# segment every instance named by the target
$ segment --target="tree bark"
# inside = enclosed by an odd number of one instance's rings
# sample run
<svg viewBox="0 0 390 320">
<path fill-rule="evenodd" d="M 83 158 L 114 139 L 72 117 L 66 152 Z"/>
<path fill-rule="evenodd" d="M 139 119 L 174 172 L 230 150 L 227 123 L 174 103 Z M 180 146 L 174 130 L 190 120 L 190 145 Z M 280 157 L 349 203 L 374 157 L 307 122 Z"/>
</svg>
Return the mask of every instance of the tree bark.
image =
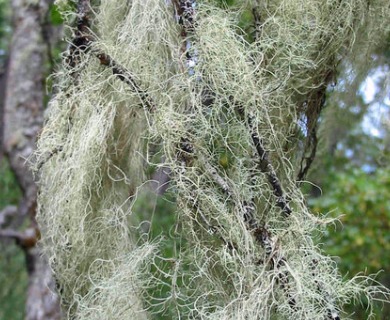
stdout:
<svg viewBox="0 0 390 320">
<path fill-rule="evenodd" d="M 44 91 L 46 73 L 49 66 L 48 58 L 49 48 L 49 42 L 47 38 L 47 17 L 51 0 L 12 0 L 13 18 L 13 34 L 11 42 L 7 75 L 4 111 L 4 123 L 3 148 L 23 193 L 23 197 L 19 205 L 12 227 L 17 231 L 27 219 L 30 227 L 23 232 L 22 236 L 15 238 L 18 243 L 25 253 L 29 279 L 26 313 L 26 320 L 43 320 L 60 319 L 59 297 L 54 292 L 54 280 L 49 267 L 36 244 L 39 237 L 39 231 L 35 220 L 37 187 L 34 182 L 33 175 L 29 169 L 26 161 L 35 148 L 36 137 L 42 127 L 45 95 Z"/>
<path fill-rule="evenodd" d="M 5 90 L 7 62 L 6 61 L 0 63 L 0 165 L 3 157 L 3 147 L 2 149 L 3 143 L 3 137 L 4 129 L 3 131 L 4 121 L 4 112 Z"/>
</svg>

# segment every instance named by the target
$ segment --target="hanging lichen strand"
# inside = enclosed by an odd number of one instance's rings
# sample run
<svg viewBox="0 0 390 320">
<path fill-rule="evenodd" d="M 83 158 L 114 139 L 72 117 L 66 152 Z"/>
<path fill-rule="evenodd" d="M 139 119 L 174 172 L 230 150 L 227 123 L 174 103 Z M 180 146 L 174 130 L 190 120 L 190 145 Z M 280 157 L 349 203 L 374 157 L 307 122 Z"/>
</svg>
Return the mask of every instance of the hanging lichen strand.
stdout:
<svg viewBox="0 0 390 320">
<path fill-rule="evenodd" d="M 42 229 L 42 242 L 47 253 L 57 281 L 65 314 L 71 319 L 146 319 L 143 305 L 138 297 L 145 285 L 144 281 L 155 247 L 149 243 L 137 245 L 138 237 L 132 226 L 131 207 L 135 197 L 137 188 L 144 180 L 143 170 L 144 134 L 148 124 L 144 112 L 153 109 L 148 93 L 142 91 L 141 85 L 151 92 L 157 91 L 172 75 L 164 61 L 170 61 L 169 52 L 161 41 L 168 39 L 169 21 L 156 1 L 142 2 L 130 6 L 128 1 L 102 2 L 94 19 L 89 1 L 79 1 L 76 13 L 68 13 L 71 19 L 76 20 L 77 27 L 73 32 L 62 70 L 58 74 L 57 93 L 50 103 L 47 123 L 40 137 L 38 148 L 38 166 L 41 170 L 38 220 Z M 150 4 L 148 10 L 144 10 L 143 4 Z M 95 27 L 103 34 L 92 32 Z"/>
<path fill-rule="evenodd" d="M 40 187 L 38 220 L 42 231 L 42 243 L 51 263 L 62 299 L 64 313 L 70 319 L 152 319 L 159 313 L 170 319 L 348 319 L 342 307 L 363 296 L 372 301 L 382 289 L 371 285 L 369 279 L 362 277 L 346 282 L 339 275 L 335 263 L 314 245 L 312 233 L 323 228 L 328 223 L 309 212 L 299 187 L 315 155 L 317 121 L 324 103 L 326 87 L 334 79 L 338 62 L 357 50 L 367 52 L 380 38 L 389 24 L 390 8 L 387 0 L 370 1 L 364 0 L 317 1 L 313 0 L 236 1 L 233 8 L 219 7 L 216 1 L 174 0 L 100 0 L 92 8 L 89 0 L 78 0 L 75 13 L 71 1 L 57 1 L 72 27 L 62 69 L 57 74 L 56 93 L 49 106 L 46 125 L 39 139 L 36 164 Z M 133 208 L 139 187 L 145 182 L 143 167 L 149 153 L 146 141 L 161 142 L 161 150 L 171 171 L 172 187 L 177 195 L 178 225 L 174 228 L 182 239 L 176 257 L 163 257 L 159 252 L 159 241 L 142 237 Z M 253 27 L 244 32 L 238 27 L 249 12 Z M 161 261 L 171 264 L 171 268 L 161 267 Z"/>
</svg>

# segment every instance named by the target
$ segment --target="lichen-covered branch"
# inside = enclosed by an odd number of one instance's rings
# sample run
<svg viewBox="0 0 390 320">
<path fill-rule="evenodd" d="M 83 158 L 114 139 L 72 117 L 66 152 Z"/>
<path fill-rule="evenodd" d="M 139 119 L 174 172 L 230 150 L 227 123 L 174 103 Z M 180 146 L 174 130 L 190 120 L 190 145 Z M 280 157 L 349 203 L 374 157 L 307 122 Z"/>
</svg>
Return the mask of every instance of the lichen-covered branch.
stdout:
<svg viewBox="0 0 390 320">
<path fill-rule="evenodd" d="M 274 195 L 277 197 L 276 203 L 278 207 L 280 207 L 285 216 L 289 216 L 292 212 L 290 207 L 285 196 L 280 182 L 278 178 L 275 170 L 269 159 L 269 157 L 261 139 L 257 133 L 256 129 L 253 124 L 253 120 L 250 115 L 247 121 L 250 129 L 252 140 L 258 155 L 258 162 L 260 170 L 267 175 L 267 179 L 273 190 Z"/>
<path fill-rule="evenodd" d="M 140 88 L 130 71 L 126 70 L 123 66 L 120 65 L 108 55 L 104 53 L 99 52 L 94 55 L 99 59 L 101 64 L 108 67 L 112 69 L 113 74 L 120 80 L 128 85 L 133 92 L 137 93 L 140 98 L 142 102 L 147 108 L 149 112 L 153 112 L 156 108 L 155 103 L 150 96 L 146 91 Z"/>
<path fill-rule="evenodd" d="M 148 308 L 169 318 L 230 319 L 340 319 L 342 306 L 362 293 L 374 297 L 357 282 L 346 283 L 338 274 L 333 262 L 315 246 L 310 234 L 317 231 L 320 218 L 312 216 L 296 181 L 297 170 L 305 175 L 312 159 L 302 160 L 301 168 L 296 168 L 298 141 L 289 138 L 306 111 L 315 125 L 321 110 L 327 72 L 334 69 L 333 61 L 350 50 L 352 34 L 360 37 L 364 18 L 370 16 L 362 1 L 343 0 L 344 6 L 315 1 L 252 2 L 255 27 L 255 43 L 248 41 L 240 27 L 240 15 L 210 1 L 176 0 L 117 0 L 113 6 L 109 0 L 96 3 L 97 9 L 91 10 L 89 1 L 79 1 L 78 20 L 70 50 L 71 57 L 65 71 L 66 84 L 51 103 L 47 128 L 43 131 L 39 144 L 43 160 L 40 205 L 40 221 L 46 228 L 42 238 L 61 285 L 64 304 L 71 315 L 85 319 L 149 318 Z M 152 162 L 143 140 L 161 143 L 161 153 L 171 173 L 172 191 L 176 195 L 178 211 L 174 235 L 181 235 L 168 256 L 157 248 L 163 239 L 139 234 L 140 227 L 132 224 L 138 213 L 133 206 L 138 190 L 145 180 L 139 175 L 145 162 Z M 315 126 L 310 125 L 310 141 L 304 153 L 312 158 Z M 232 6 L 240 12 L 248 12 L 248 2 L 235 2 Z M 159 261 L 174 262 L 174 267 L 159 268 Z M 54 160 L 50 159 L 59 145 L 63 147 Z M 310 268 L 314 258 L 318 260 L 318 266 Z M 130 256 L 123 258 L 123 252 L 131 252 Z M 118 308 L 127 315 L 117 315 Z M 152 244 L 156 250 L 146 250 Z"/>
<path fill-rule="evenodd" d="M 90 19 L 91 11 L 91 7 L 90 0 L 79 0 L 77 4 L 77 13 L 76 28 L 74 34 L 74 38 L 72 39 L 68 48 L 68 53 L 66 61 L 71 68 L 75 68 L 78 63 L 79 63 L 81 58 L 80 54 L 87 51 L 90 45 L 92 40 L 90 26 L 91 28 Z"/>
</svg>

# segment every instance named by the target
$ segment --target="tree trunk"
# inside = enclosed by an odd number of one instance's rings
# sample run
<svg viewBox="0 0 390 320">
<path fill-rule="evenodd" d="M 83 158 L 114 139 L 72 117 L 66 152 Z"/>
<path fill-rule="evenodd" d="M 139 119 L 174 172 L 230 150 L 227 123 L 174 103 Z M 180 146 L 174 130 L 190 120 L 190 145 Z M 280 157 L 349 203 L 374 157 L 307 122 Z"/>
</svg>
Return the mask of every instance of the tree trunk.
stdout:
<svg viewBox="0 0 390 320">
<path fill-rule="evenodd" d="M 13 34 L 10 49 L 6 86 L 4 113 L 4 150 L 23 193 L 23 197 L 18 208 L 18 213 L 14 219 L 12 227 L 17 230 L 26 219 L 30 227 L 22 233 L 4 233 L 15 239 L 25 252 L 29 278 L 29 284 L 26 311 L 26 320 L 41 320 L 60 319 L 59 299 L 54 292 L 54 281 L 49 267 L 36 244 L 39 234 L 35 220 L 37 188 L 26 161 L 34 149 L 37 135 L 41 129 L 43 122 L 44 95 L 45 77 L 47 72 L 49 45 L 46 21 L 51 0 L 12 0 L 13 16 Z"/>
</svg>

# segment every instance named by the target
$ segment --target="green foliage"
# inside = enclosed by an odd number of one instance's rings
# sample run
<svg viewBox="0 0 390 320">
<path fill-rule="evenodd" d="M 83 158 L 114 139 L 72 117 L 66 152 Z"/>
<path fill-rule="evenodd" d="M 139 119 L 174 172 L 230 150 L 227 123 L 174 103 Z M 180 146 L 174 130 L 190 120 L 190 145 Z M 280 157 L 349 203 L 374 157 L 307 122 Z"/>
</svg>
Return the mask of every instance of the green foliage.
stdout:
<svg viewBox="0 0 390 320">
<path fill-rule="evenodd" d="M 0 0 L 0 69 L 4 63 L 4 59 L 6 55 L 6 52 L 8 45 L 10 29 L 10 4 L 8 1 L 4 0 Z"/>
<path fill-rule="evenodd" d="M 390 169 L 379 169 L 371 174 L 356 168 L 350 168 L 343 171 L 333 171 L 329 169 L 328 174 L 323 181 L 322 190 L 323 196 L 309 200 L 313 211 L 327 213 L 330 217 L 339 218 L 339 222 L 328 228 L 321 240 L 324 250 L 336 259 L 342 274 L 349 278 L 362 271 L 366 274 L 374 274 L 380 271 L 376 279 L 385 285 L 389 286 L 390 265 Z M 355 314 L 354 319 L 367 319 L 365 299 L 363 305 L 354 307 L 350 306 L 346 309 Z M 384 308 L 379 304 L 375 307 L 377 316 L 382 314 L 384 318 L 389 311 L 388 305 Z"/>
<path fill-rule="evenodd" d="M 220 5 L 224 7 L 228 7 L 233 5 L 235 2 L 235 0 L 216 0 L 215 2 Z"/>
<path fill-rule="evenodd" d="M 363 121 L 369 117 L 372 112 L 369 105 L 380 104 L 384 107 L 385 103 L 381 90 L 385 92 L 387 78 L 385 73 L 381 72 L 374 77 L 378 92 L 371 103 L 367 103 L 361 88 L 367 77 L 375 73 L 379 70 L 386 70 L 389 63 L 387 52 L 390 47 L 390 41 L 382 41 L 375 49 L 370 63 L 366 65 L 359 64 L 359 57 L 354 60 L 344 61 L 340 76 L 339 83 L 330 94 L 320 124 L 320 147 L 316 161 L 316 165 L 309 179 L 321 187 L 323 195 L 310 201 L 315 211 L 330 212 L 331 217 L 337 217 L 341 214 L 340 223 L 327 231 L 325 239 L 325 246 L 330 254 L 340 257 L 340 267 L 342 272 L 352 275 L 365 269 L 369 273 L 374 273 L 383 269 L 388 276 L 390 269 L 390 248 L 389 244 L 390 236 L 390 204 L 388 200 L 390 196 L 389 181 L 390 177 L 388 141 L 390 134 L 390 129 L 385 120 L 380 123 L 371 123 L 367 126 L 380 131 L 380 136 L 372 136 L 362 126 Z"/>
<path fill-rule="evenodd" d="M 13 241 L 0 241 L 0 248 L 0 320 L 19 320 L 23 318 L 25 305 L 27 284 L 27 275 L 25 266 L 24 255 L 22 251 Z M 9 205 L 16 205 L 21 197 L 21 192 L 14 176 L 8 165 L 7 160 L 3 158 L 0 168 L 0 210 Z"/>
<path fill-rule="evenodd" d="M 74 12 L 77 6 L 77 1 L 71 0 L 56 0 L 54 3 L 55 7 L 56 6 L 58 11 L 63 12 Z"/>
<path fill-rule="evenodd" d="M 349 273 L 353 275 L 363 270 L 369 273 L 374 273 L 380 270 L 390 271 L 390 169 L 380 169 L 370 174 L 358 169 L 351 169 L 343 172 L 329 174 L 326 185 L 322 188 L 324 195 L 310 201 L 313 210 L 319 212 L 330 212 L 331 217 L 340 217 L 340 224 L 336 223 L 334 228 L 329 228 L 323 241 L 327 251 L 330 255 L 341 257 L 339 265 L 343 273 Z"/>
<path fill-rule="evenodd" d="M 11 204 L 16 205 L 19 200 L 21 195 L 21 191 L 17 183 L 14 175 L 9 166 L 7 161 L 4 157 L 1 164 L 0 162 L 0 209 L 6 206 Z"/>
<path fill-rule="evenodd" d="M 50 12 L 49 10 L 50 17 L 50 21 L 52 25 L 57 26 L 63 24 L 64 20 L 57 5 L 53 4 L 50 7 Z"/>
<path fill-rule="evenodd" d="M 0 284 L 1 282 L 0 291 L 0 320 L 20 320 L 24 318 L 24 314 L 27 290 L 28 279 L 25 264 L 25 258 L 23 253 L 17 245 L 12 242 L 0 242 Z"/>
</svg>

